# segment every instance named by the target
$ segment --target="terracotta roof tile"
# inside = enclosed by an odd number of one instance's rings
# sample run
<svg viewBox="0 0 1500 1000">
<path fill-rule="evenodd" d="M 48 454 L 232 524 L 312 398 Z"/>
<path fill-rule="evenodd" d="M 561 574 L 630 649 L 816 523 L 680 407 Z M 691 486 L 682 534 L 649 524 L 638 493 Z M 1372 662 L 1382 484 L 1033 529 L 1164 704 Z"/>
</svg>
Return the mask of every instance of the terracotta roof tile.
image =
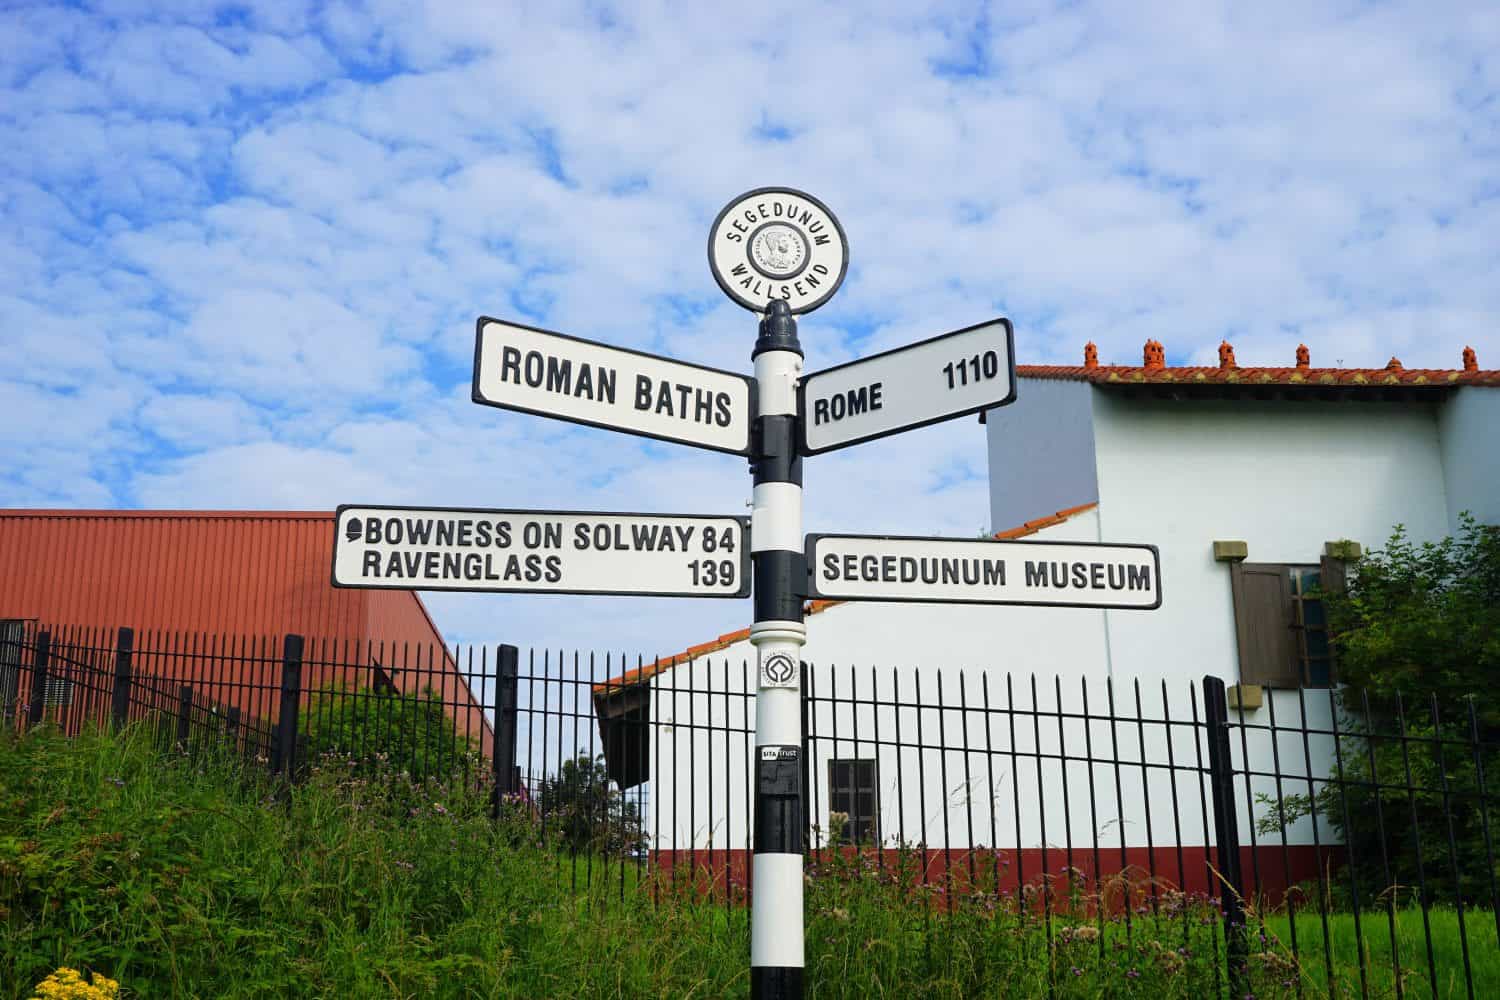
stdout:
<svg viewBox="0 0 1500 1000">
<path fill-rule="evenodd" d="M 594 685 L 592 690 L 597 694 L 612 693 L 645 681 L 678 665 L 721 650 L 749 638 L 751 630 L 747 628 L 720 635 L 717 639 L 689 647 L 681 653 L 659 658 L 652 663 L 625 672 L 619 676 Z M 1065 522 L 1074 516 L 1097 506 L 1096 501 L 1072 507 L 1026 522 L 1019 526 L 995 533 L 992 537 L 998 540 L 1009 540 L 1024 537 L 1051 526 Z M 805 614 L 810 617 L 847 602 L 835 600 L 812 600 L 805 607 Z"/>
<path fill-rule="evenodd" d="M 1177 383 L 1264 384 L 1362 387 L 1376 389 L 1397 386 L 1436 388 L 1468 385 L 1500 388 L 1500 370 L 1413 369 L 1384 367 L 1373 369 L 1340 368 L 1180 366 L 1155 368 L 1114 365 L 1016 365 L 1017 376 L 1023 378 L 1079 381 L 1097 384 L 1173 384 Z"/>
</svg>

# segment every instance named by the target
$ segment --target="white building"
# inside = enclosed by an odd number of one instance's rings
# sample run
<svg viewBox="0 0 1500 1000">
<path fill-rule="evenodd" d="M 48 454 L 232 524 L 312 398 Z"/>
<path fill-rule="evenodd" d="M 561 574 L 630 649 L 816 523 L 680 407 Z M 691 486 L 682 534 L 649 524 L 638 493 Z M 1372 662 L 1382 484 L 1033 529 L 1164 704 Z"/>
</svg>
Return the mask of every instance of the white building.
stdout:
<svg viewBox="0 0 1500 1000">
<path fill-rule="evenodd" d="M 1471 350 L 1458 370 L 1313 369 L 1303 348 L 1295 368 L 1239 368 L 1226 344 L 1218 367 L 1167 367 L 1160 343 L 1148 342 L 1141 366 L 1099 366 L 1091 344 L 1080 367 L 1020 366 L 1017 402 L 987 415 L 992 525 L 1015 525 L 1000 538 L 1152 543 L 1160 547 L 1162 606 L 1155 611 L 819 602 L 810 609 L 806 652 L 813 702 L 807 778 L 814 823 L 827 832 L 830 808 L 850 814 L 855 835 L 886 844 L 925 843 L 930 847 L 999 846 L 1037 870 L 1030 854 L 1047 846 L 1054 871 L 1069 843 L 1110 850 L 1212 843 L 1197 773 L 1152 765 L 1199 765 L 1199 730 L 1160 722 L 1202 719 L 1201 678 L 1222 677 L 1246 723 L 1329 727 L 1329 664 L 1316 603 L 1300 601 L 1302 588 L 1341 568 L 1339 542 L 1378 547 L 1399 523 L 1417 540 L 1436 539 L 1455 529 L 1462 510 L 1487 523 L 1500 522 L 1500 370 L 1480 371 Z M 650 780 L 649 821 L 660 847 L 747 847 L 751 802 L 745 771 L 753 741 L 754 651 L 744 631 L 690 649 L 675 660 L 624 675 L 595 695 L 615 773 L 628 785 Z M 1331 739 L 1280 735 L 1274 763 L 1285 774 L 1328 774 Z M 1274 760 L 1268 733 L 1251 730 L 1234 755 L 1268 767 Z M 640 712 L 664 727 L 643 747 L 612 720 Z M 1114 714 L 1131 722 L 1081 718 L 1086 685 L 1089 716 Z M 1305 820 L 1290 833 L 1294 843 L 1311 843 Z M 1242 843 L 1249 843 L 1248 809 L 1241 807 Z"/>
</svg>

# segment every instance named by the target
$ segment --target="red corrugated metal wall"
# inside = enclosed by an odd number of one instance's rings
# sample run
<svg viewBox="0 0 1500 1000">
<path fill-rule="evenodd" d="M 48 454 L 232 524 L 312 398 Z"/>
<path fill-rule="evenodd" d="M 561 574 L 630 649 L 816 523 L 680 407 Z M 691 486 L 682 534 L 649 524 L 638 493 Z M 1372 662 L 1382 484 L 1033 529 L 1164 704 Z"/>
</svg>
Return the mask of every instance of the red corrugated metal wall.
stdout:
<svg viewBox="0 0 1500 1000">
<path fill-rule="evenodd" d="M 289 632 L 329 638 L 369 638 L 366 591 L 334 589 L 329 583 L 333 520 L 332 513 L 250 512 L 0 511 L 0 617 L 40 619 L 54 624 L 127 625 L 139 629 L 160 629 L 232 634 L 279 634 Z M 429 642 L 442 640 L 430 626 L 420 631 L 373 637 Z M 414 595 L 398 594 L 412 603 Z"/>
<path fill-rule="evenodd" d="M 141 632 L 197 633 L 219 637 L 271 637 L 293 632 L 306 636 L 313 648 L 346 650 L 370 642 L 422 648 L 423 667 L 401 683 L 402 690 L 433 686 L 451 705 L 469 701 L 466 683 L 454 673 L 451 656 L 424 652 L 444 643 L 415 592 L 338 589 L 330 584 L 334 515 L 328 512 L 0 510 L 0 619 L 32 619 L 52 626 L 131 627 Z M 489 726 L 477 706 L 455 713 L 462 730 L 488 741 Z"/>
</svg>

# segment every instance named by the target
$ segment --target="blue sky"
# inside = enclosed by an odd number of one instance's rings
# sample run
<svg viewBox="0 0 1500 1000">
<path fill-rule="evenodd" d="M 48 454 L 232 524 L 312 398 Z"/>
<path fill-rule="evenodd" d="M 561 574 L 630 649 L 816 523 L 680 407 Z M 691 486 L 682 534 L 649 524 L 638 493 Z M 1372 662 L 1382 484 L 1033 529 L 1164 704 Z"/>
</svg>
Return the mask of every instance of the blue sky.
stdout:
<svg viewBox="0 0 1500 1000">
<path fill-rule="evenodd" d="M 730 369 L 748 370 L 754 319 L 721 296 L 704 261 L 707 229 L 718 208 L 746 188 L 782 183 L 815 193 L 839 216 L 851 240 L 851 272 L 840 294 L 801 323 L 810 370 L 1004 314 L 1013 319 L 1021 362 L 1076 361 L 1091 338 L 1105 361 L 1136 361 L 1148 336 L 1163 340 L 1172 360 L 1212 362 L 1221 336 L 1233 339 L 1240 364 L 1289 363 L 1300 340 L 1319 364 L 1455 366 L 1465 343 L 1500 367 L 1500 11 L 1493 3 L 863 4 L 840 10 L 807 5 L 362 3 L 5 5 L 0 27 L 0 506 L 330 508 L 341 502 L 742 513 L 750 489 L 743 461 L 476 406 L 468 400 L 475 316 L 485 313 Z M 988 526 L 983 430 L 969 418 L 808 461 L 807 529 L 971 535 Z M 747 623 L 748 603 L 444 595 L 429 600 L 448 637 L 666 653 Z"/>
</svg>

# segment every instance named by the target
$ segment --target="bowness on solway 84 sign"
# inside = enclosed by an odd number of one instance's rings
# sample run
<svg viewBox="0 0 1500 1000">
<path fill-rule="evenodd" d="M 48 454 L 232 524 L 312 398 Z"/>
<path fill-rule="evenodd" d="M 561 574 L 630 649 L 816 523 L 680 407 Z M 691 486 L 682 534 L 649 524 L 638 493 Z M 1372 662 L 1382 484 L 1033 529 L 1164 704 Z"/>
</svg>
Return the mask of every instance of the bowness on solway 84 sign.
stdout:
<svg viewBox="0 0 1500 1000">
<path fill-rule="evenodd" d="M 748 523 L 746 518 L 624 513 L 592 513 L 490 509 L 437 509 L 377 506 L 341 506 L 337 511 L 332 583 L 339 587 L 465 591 L 636 595 L 737 598 L 750 594 Z"/>
</svg>

